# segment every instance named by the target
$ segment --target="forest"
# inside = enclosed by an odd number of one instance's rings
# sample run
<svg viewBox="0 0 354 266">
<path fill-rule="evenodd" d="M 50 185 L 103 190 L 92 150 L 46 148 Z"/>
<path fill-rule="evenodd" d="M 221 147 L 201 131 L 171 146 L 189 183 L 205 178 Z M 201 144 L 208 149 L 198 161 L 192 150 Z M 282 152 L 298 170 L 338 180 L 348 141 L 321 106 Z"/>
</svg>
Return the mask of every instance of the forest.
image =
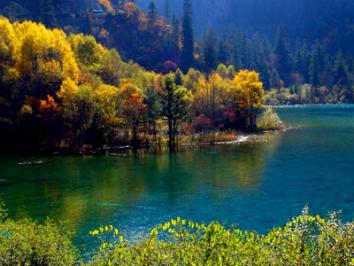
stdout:
<svg viewBox="0 0 354 266">
<path fill-rule="evenodd" d="M 257 117 L 262 110 L 265 93 L 257 72 L 246 70 L 236 72 L 233 66 L 220 65 L 208 75 L 192 68 L 185 74 L 178 70 L 164 75 L 146 70 L 132 62 L 125 63 L 115 49 L 109 50 L 100 44 L 91 36 L 80 34 L 67 35 L 59 29 L 47 29 L 44 25 L 28 21 L 11 23 L 7 18 L 0 18 L 1 93 L 1 143 L 3 151 L 18 150 L 33 152 L 51 152 L 61 150 L 72 152 L 79 152 L 84 146 L 98 148 L 116 145 L 131 145 L 134 149 L 150 142 L 161 141 L 161 136 L 167 136 L 169 148 L 173 150 L 177 145 L 177 137 L 180 132 L 187 134 L 210 131 L 241 130 L 254 132 L 257 128 Z"/>
<path fill-rule="evenodd" d="M 12 19 L 28 19 L 43 22 L 47 27 L 62 27 L 67 34 L 81 32 L 95 36 L 97 41 L 109 48 L 117 49 L 125 62 L 131 60 L 149 70 L 165 74 L 180 68 L 185 74 L 192 67 L 204 73 L 211 73 L 219 64 L 233 65 L 236 71 L 247 69 L 258 72 L 266 90 L 273 90 L 267 103 L 272 104 L 331 103 L 353 103 L 353 80 L 354 64 L 352 43 L 354 39 L 353 20 L 353 3 L 347 0 L 333 1 L 288 1 L 284 3 L 278 0 L 256 1 L 221 1 L 191 0 L 183 1 L 163 0 L 154 2 L 144 1 L 131 2 L 127 1 L 65 1 L 41 0 L 39 5 L 34 5 L 32 1 L 3 2 L 2 13 Z"/>
</svg>

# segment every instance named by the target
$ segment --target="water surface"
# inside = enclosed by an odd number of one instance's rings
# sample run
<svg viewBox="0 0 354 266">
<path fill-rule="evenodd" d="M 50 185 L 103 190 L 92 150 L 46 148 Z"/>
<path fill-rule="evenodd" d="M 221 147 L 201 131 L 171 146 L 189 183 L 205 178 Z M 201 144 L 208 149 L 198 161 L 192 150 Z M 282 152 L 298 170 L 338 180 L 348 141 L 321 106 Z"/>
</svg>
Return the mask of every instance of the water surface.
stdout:
<svg viewBox="0 0 354 266">
<path fill-rule="evenodd" d="M 279 108 L 280 117 L 287 123 L 302 127 L 284 133 L 271 136 L 267 143 L 207 147 L 181 152 L 172 156 L 168 154 L 150 154 L 138 157 L 91 156 L 81 157 L 62 157 L 40 158 L 48 162 L 44 165 L 24 166 L 17 165 L 23 158 L 0 158 L 0 189 L 12 217 L 33 217 L 41 220 L 49 217 L 58 220 L 66 220 L 70 226 L 77 231 L 76 244 L 93 243 L 87 232 L 99 225 L 111 224 L 127 232 L 130 238 L 137 239 L 152 227 L 173 217 L 179 216 L 201 222 L 208 222 L 218 220 L 228 225 L 237 224 L 243 229 L 256 230 L 263 233 L 275 226 L 282 225 L 292 217 L 299 214 L 304 206 L 308 205 L 312 213 L 326 215 L 331 211 L 343 210 L 343 220 L 348 221 L 354 219 L 354 106 L 310 106 L 298 108 Z"/>
</svg>

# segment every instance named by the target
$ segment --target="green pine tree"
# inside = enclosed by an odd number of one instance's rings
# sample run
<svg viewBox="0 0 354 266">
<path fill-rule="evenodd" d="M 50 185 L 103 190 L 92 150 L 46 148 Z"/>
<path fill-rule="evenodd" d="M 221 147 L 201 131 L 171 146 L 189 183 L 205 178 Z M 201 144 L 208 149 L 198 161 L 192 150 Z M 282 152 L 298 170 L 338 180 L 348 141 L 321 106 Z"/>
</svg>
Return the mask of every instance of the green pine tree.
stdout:
<svg viewBox="0 0 354 266">
<path fill-rule="evenodd" d="M 187 72 L 189 68 L 193 67 L 194 65 L 194 35 L 192 23 L 192 11 L 191 0 L 184 0 L 183 13 L 182 34 L 182 41 L 181 62 L 181 67 L 184 72 Z"/>
<path fill-rule="evenodd" d="M 150 24 L 153 24 L 155 21 L 158 15 L 157 13 L 156 6 L 154 2 L 151 2 L 148 8 L 148 19 Z"/>
<path fill-rule="evenodd" d="M 316 88 L 319 87 L 321 85 L 320 80 L 320 69 L 319 65 L 320 49 L 321 49 L 319 44 L 315 45 L 312 51 L 311 56 L 309 70 L 309 76 L 311 86 Z"/>
<path fill-rule="evenodd" d="M 216 68 L 217 61 L 216 46 L 216 39 L 213 32 L 210 30 L 209 30 L 205 38 L 204 44 L 203 55 L 203 61 L 206 72 L 210 73 L 209 72 Z"/>
<path fill-rule="evenodd" d="M 54 27 L 57 25 L 55 11 L 54 7 L 53 2 L 52 0 L 40 0 L 39 7 L 40 21 L 46 25 L 48 27 Z"/>
<path fill-rule="evenodd" d="M 281 80 L 285 83 L 285 85 L 289 83 L 290 79 L 291 65 L 290 54 L 286 37 L 286 35 L 282 27 L 279 27 L 277 32 L 274 51 L 275 58 L 274 67 L 276 68 Z"/>
</svg>

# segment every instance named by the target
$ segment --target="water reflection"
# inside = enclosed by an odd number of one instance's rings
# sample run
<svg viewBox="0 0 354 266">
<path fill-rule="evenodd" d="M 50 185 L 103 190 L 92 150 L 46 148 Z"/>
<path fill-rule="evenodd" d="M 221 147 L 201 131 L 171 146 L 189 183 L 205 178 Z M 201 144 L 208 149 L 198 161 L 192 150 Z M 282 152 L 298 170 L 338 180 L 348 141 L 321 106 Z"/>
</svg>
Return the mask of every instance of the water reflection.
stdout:
<svg viewBox="0 0 354 266">
<path fill-rule="evenodd" d="M 29 216 L 41 219 L 48 217 L 60 220 L 64 220 L 75 229 L 80 231 L 88 221 L 92 221 L 112 223 L 110 219 L 113 215 L 118 221 L 122 217 L 129 220 L 129 217 L 147 209 L 153 210 L 163 205 L 170 209 L 177 208 L 182 204 L 193 204 L 194 199 L 204 195 L 211 200 L 215 201 L 227 198 L 229 193 L 237 193 L 241 191 L 256 191 L 260 189 L 263 173 L 267 165 L 267 160 L 277 148 L 281 140 L 281 135 L 274 135 L 269 138 L 269 142 L 249 145 L 206 147 L 195 150 L 184 151 L 171 156 L 167 154 L 153 155 L 146 155 L 142 158 L 98 157 L 61 157 L 47 158 L 46 165 L 20 167 L 16 165 L 16 159 L 6 160 L 1 160 L 1 176 L 9 180 L 9 187 L 0 187 L 0 190 L 4 195 L 12 216 L 19 217 Z"/>
</svg>

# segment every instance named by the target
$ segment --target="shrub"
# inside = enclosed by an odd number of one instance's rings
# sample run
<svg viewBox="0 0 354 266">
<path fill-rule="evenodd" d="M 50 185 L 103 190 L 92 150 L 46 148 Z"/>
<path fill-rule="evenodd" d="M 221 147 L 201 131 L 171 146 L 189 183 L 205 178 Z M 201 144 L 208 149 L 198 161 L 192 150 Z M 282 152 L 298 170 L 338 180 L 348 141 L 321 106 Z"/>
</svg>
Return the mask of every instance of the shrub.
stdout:
<svg viewBox="0 0 354 266">
<path fill-rule="evenodd" d="M 192 127 L 194 132 L 197 133 L 204 132 L 208 131 L 212 129 L 212 120 L 208 117 L 204 115 L 199 115 L 201 116 L 194 117 L 192 121 Z"/>
<path fill-rule="evenodd" d="M 1 196 L 0 199 L 0 223 L 4 221 L 7 217 L 7 211 L 6 211 L 4 202 L 1 201 Z"/>
<path fill-rule="evenodd" d="M 283 123 L 279 117 L 276 112 L 274 112 L 273 108 L 269 107 L 267 108 L 266 108 L 262 114 L 257 120 L 257 127 L 258 129 L 263 131 L 270 130 L 275 130 L 281 128 L 283 125 Z"/>
<path fill-rule="evenodd" d="M 48 221 L 43 224 L 38 223 L 28 219 L 18 221 L 8 220 L 0 223 L 0 265 L 4 266 L 21 265 L 39 265 L 43 266 L 50 265 L 61 265 L 65 266 L 72 265 L 77 261 L 77 253 L 71 241 L 71 233 L 70 233 L 62 227 Z"/>
<path fill-rule="evenodd" d="M 285 227 L 275 229 L 263 236 L 253 232 L 244 232 L 236 228 L 228 230 L 219 223 L 212 223 L 208 225 L 200 224 L 178 218 L 159 226 L 151 231 L 146 239 L 136 243 L 128 243 L 118 231 L 111 226 L 90 232 L 94 235 L 107 238 L 106 234 L 110 235 L 112 241 L 103 241 L 97 255 L 89 265 L 353 265 L 354 223 L 343 224 L 333 215 L 327 220 L 309 215 L 305 209 L 303 214 L 289 222 Z"/>
</svg>

